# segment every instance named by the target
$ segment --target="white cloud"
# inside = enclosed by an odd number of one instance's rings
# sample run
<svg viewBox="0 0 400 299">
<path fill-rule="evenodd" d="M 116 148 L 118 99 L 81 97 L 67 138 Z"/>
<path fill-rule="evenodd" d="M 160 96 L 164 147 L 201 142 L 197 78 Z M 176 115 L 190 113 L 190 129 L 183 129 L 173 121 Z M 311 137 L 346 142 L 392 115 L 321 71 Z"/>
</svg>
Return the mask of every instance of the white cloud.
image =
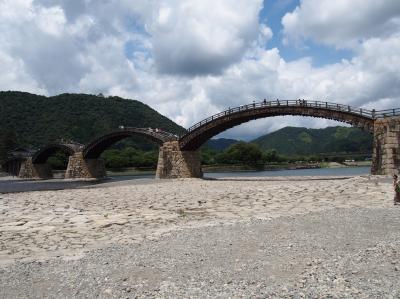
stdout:
<svg viewBox="0 0 400 299">
<path fill-rule="evenodd" d="M 354 47 L 364 40 L 374 37 L 385 37 L 389 36 L 400 29 L 400 1 L 396 0 L 384 0 L 380 1 L 372 0 L 337 0 L 333 1 L 327 0 L 302 0 L 299 6 L 292 12 L 287 13 L 283 18 L 282 21 L 286 38 L 295 42 L 299 42 L 303 39 L 311 39 L 317 42 L 335 46 L 340 48 L 345 47 Z"/>
<path fill-rule="evenodd" d="M 321 8 L 317 2 L 303 0 L 299 8 L 287 15 L 298 18 L 291 24 L 286 16 L 285 34 L 291 38 L 312 38 L 320 42 L 341 46 L 356 43 L 354 58 L 319 67 L 312 66 L 312 56 L 287 62 L 277 48 L 265 49 L 274 34 L 268 26 L 259 22 L 258 14 L 262 5 L 261 1 L 192 1 L 190 6 L 186 2 L 174 0 L 164 1 L 124 1 L 14 0 L 2 0 L 0 4 L 0 64 L 5 71 L 0 73 L 0 90 L 20 90 L 51 95 L 66 92 L 102 93 L 141 100 L 185 127 L 222 110 L 261 99 L 307 99 L 328 100 L 350 105 L 381 109 L 398 106 L 400 98 L 400 30 L 395 26 L 397 2 L 386 1 L 392 11 L 382 9 L 376 4 L 371 4 L 377 16 L 373 17 L 371 9 L 367 7 L 360 11 L 375 21 L 375 27 L 349 14 L 350 21 L 342 20 L 333 25 L 334 17 L 348 10 L 350 1 L 344 2 L 326 3 L 329 12 L 310 14 L 309 5 Z M 256 121 L 231 129 L 224 136 L 249 139 L 287 125 L 318 127 L 335 124 L 329 121 L 306 118 L 283 117 Z M 342 33 L 353 24 L 354 28 Z M 337 30 L 327 30 L 334 25 Z"/>
<path fill-rule="evenodd" d="M 400 72 L 395 72 L 400 66 L 400 39 L 395 37 L 384 39 L 372 39 L 367 41 L 357 50 L 356 57 L 351 60 L 316 68 L 312 66 L 311 59 L 304 59 L 287 62 L 281 58 L 277 49 L 258 51 L 258 56 L 245 60 L 231 67 L 221 76 L 211 78 L 198 79 L 196 84 L 204 89 L 203 94 L 207 95 L 203 106 L 214 107 L 208 114 L 199 113 L 198 104 L 193 106 L 192 113 L 184 113 L 189 117 L 182 123 L 187 126 L 194 123 L 193 118 L 197 121 L 215 112 L 245 103 L 251 103 L 253 99 L 260 100 L 264 98 L 271 99 L 301 99 L 328 101 L 373 109 L 387 109 L 399 106 L 400 100 Z M 321 127 L 339 123 L 317 119 L 288 117 L 278 119 L 274 118 L 253 122 L 231 130 L 221 135 L 229 137 L 237 136 L 256 137 L 261 134 L 289 125 L 300 125 L 312 127 Z M 180 120 L 184 119 L 182 114 Z"/>
<path fill-rule="evenodd" d="M 162 1 L 157 14 L 147 28 L 152 36 L 152 41 L 155 60 L 158 69 L 163 73 L 195 75 L 200 74 L 219 73 L 228 66 L 240 60 L 253 41 L 257 38 L 259 31 L 258 14 L 262 6 L 262 1 L 258 0 L 245 1 L 229 0 L 222 0 L 218 1 L 208 0 L 172 1 Z M 263 35 L 270 34 L 267 29 L 263 28 Z"/>
<path fill-rule="evenodd" d="M 52 7 L 50 8 L 40 8 L 37 13 L 37 16 L 35 17 L 38 27 L 41 31 L 51 35 L 57 36 L 61 35 L 63 30 L 66 23 L 66 19 L 63 10 L 59 7 Z"/>
<path fill-rule="evenodd" d="M 35 93 L 42 94 L 47 94 L 47 91 L 43 88 L 32 78 L 27 74 L 24 62 L 22 59 L 16 59 L 12 57 L 7 54 L 0 51 L 0 64 L 3 70 L 4 70 L 0 76 L 0 85 L 2 88 L 2 90 L 22 90 L 20 91 L 28 90 Z"/>
</svg>

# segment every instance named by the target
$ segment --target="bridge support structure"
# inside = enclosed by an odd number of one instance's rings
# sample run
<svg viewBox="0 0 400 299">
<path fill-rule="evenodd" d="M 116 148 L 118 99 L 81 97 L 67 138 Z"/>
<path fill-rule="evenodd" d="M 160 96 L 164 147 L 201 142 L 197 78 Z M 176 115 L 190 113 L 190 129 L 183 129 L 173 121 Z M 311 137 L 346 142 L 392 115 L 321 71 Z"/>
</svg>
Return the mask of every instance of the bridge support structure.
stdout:
<svg viewBox="0 0 400 299">
<path fill-rule="evenodd" d="M 18 177 L 20 178 L 29 179 L 49 179 L 53 177 L 50 165 L 46 163 L 41 164 L 33 163 L 32 157 L 29 157 L 21 163 L 21 165 Z"/>
<path fill-rule="evenodd" d="M 65 175 L 65 178 L 102 178 L 106 177 L 106 172 L 104 162 L 103 160 L 98 158 L 94 159 L 85 159 L 82 152 L 77 152 L 70 156 L 67 168 Z"/>
<path fill-rule="evenodd" d="M 400 166 L 400 117 L 392 117 L 379 119 L 374 121 L 374 129 L 373 152 L 371 174 L 376 175 L 388 175 L 399 174 Z"/>
<path fill-rule="evenodd" d="M 180 148 L 179 141 L 168 141 L 161 146 L 159 150 L 159 156 L 156 174 L 156 178 L 160 179 L 179 178 L 199 178 L 203 177 L 203 175 L 201 167 L 200 154 L 198 150 L 194 151 L 182 151 Z"/>
</svg>

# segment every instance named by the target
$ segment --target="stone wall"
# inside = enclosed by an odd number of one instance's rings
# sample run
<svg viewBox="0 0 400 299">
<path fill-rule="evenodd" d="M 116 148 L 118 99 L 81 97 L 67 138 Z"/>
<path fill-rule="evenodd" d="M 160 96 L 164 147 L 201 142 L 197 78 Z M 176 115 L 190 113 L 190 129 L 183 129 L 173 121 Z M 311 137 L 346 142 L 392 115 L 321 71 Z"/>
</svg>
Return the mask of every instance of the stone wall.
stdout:
<svg viewBox="0 0 400 299">
<path fill-rule="evenodd" d="M 82 152 L 76 152 L 75 154 L 70 156 L 65 176 L 65 178 L 102 178 L 106 177 L 106 172 L 104 162 L 102 159 L 84 159 Z"/>
<path fill-rule="evenodd" d="M 399 164 L 400 158 L 400 118 L 391 118 L 379 119 L 375 121 L 374 126 L 373 162 L 372 163 L 371 173 L 377 175 L 391 175 L 399 173 L 400 163 Z"/>
<path fill-rule="evenodd" d="M 51 168 L 47 163 L 41 164 L 33 164 L 31 156 L 21 163 L 21 166 L 18 177 L 20 178 L 31 179 L 48 179 L 53 177 Z"/>
<path fill-rule="evenodd" d="M 179 145 L 179 141 L 172 141 L 170 142 L 166 142 L 160 147 L 159 152 L 158 166 L 157 167 L 156 178 L 162 179 L 171 178 L 199 178 L 203 176 L 201 165 L 200 156 L 199 151 L 181 151 Z"/>
</svg>

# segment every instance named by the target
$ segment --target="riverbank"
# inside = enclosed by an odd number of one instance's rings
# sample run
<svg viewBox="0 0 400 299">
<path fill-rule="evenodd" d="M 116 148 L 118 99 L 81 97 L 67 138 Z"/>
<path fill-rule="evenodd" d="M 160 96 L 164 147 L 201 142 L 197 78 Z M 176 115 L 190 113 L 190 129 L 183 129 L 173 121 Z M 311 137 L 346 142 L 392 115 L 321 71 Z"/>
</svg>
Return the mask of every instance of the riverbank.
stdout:
<svg viewBox="0 0 400 299">
<path fill-rule="evenodd" d="M 62 255 L 74 255 L 88 249 L 106 246 L 113 243 L 127 244 L 140 242 L 148 238 L 156 238 L 166 232 L 187 227 L 211 226 L 223 223 L 228 224 L 251 219 L 262 219 L 266 220 L 282 216 L 288 216 L 335 208 L 346 208 L 358 206 L 381 207 L 388 207 L 392 205 L 392 193 L 390 180 L 367 176 L 338 180 L 330 180 L 326 177 L 321 180 L 305 181 L 303 177 L 264 178 L 264 180 L 247 178 L 243 179 L 213 180 L 190 179 L 151 181 L 143 183 L 115 182 L 110 187 L 95 186 L 79 189 L 0 194 L 0 229 L 2 233 L 0 237 L 0 261 L 4 262 Z"/>
<path fill-rule="evenodd" d="M 133 186 L 126 181 L 106 186 L 71 190 L 0 194 L 0 297 L 140 297 L 240 297 L 297 295 L 301 292 L 310 297 L 365 294 L 373 297 L 396 295 L 393 291 L 399 289 L 395 269 L 399 252 L 394 250 L 399 245 L 398 210 L 392 203 L 393 195 L 390 178 L 366 176 L 338 180 L 314 177 L 287 177 L 258 180 L 241 179 L 209 180 L 189 179 L 137 182 Z M 372 285 L 368 279 L 374 279 L 378 282 Z"/>
<path fill-rule="evenodd" d="M 17 263 L 0 268 L 0 297 L 7 298 L 198 298 L 399 298 L 400 282 L 398 278 L 400 254 L 399 248 L 398 209 L 367 209 L 355 207 L 351 209 L 335 209 L 290 217 L 281 217 L 268 221 L 254 220 L 250 222 L 180 230 L 154 240 L 148 239 L 139 244 L 125 245 L 115 245 L 88 252 L 78 259 L 57 258 L 26 263 Z"/>
</svg>

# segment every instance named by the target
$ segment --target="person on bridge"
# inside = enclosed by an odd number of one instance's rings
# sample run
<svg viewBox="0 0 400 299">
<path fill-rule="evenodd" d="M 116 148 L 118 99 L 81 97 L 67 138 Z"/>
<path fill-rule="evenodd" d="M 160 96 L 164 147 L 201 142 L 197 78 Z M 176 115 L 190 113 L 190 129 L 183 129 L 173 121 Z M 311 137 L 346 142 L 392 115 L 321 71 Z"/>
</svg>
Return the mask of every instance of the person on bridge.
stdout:
<svg viewBox="0 0 400 299">
<path fill-rule="evenodd" d="M 394 205 L 400 205 L 400 184 L 397 174 L 393 175 L 393 184 L 395 193 L 394 198 Z"/>
</svg>

